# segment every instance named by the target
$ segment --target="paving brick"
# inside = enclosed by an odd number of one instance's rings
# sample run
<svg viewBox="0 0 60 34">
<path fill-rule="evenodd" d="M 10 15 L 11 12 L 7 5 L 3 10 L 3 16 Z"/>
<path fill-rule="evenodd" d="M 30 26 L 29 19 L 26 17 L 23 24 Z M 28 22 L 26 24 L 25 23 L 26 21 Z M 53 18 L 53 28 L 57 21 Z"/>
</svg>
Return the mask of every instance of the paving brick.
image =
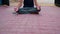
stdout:
<svg viewBox="0 0 60 34">
<path fill-rule="evenodd" d="M 60 13 L 60 8 L 58 7 L 54 7 L 50 6 L 52 7 L 48 6 L 43 6 L 41 7 L 42 9 L 39 15 L 33 14 L 21 14 L 17 16 L 17 15 L 12 14 L 13 11 L 14 13 L 13 8 L 14 7 L 0 7 L 0 34 L 60 34 L 60 15 L 59 17 Z"/>
</svg>

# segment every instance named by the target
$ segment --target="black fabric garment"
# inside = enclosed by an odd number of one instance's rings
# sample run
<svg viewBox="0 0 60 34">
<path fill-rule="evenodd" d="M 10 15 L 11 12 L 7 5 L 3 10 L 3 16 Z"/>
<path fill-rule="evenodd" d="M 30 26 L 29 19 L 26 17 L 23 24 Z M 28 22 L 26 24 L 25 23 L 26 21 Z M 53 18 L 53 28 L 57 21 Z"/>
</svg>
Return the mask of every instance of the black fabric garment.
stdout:
<svg viewBox="0 0 60 34">
<path fill-rule="evenodd" d="M 55 0 L 55 4 L 56 3 L 60 4 L 60 0 Z"/>
<path fill-rule="evenodd" d="M 34 7 L 34 3 L 33 0 L 24 0 L 24 7 Z"/>
<path fill-rule="evenodd" d="M 55 0 L 55 5 L 60 7 L 60 0 Z"/>
<path fill-rule="evenodd" d="M 2 0 L 0 0 L 0 6 L 2 4 Z"/>
<path fill-rule="evenodd" d="M 9 0 L 2 0 L 2 5 L 8 5 L 9 7 Z"/>
</svg>

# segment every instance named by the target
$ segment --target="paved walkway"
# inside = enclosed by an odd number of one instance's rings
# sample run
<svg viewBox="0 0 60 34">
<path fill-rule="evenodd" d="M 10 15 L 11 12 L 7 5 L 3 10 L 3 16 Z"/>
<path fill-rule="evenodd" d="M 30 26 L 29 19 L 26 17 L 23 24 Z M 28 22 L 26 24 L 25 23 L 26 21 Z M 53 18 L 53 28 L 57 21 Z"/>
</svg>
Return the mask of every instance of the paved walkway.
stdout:
<svg viewBox="0 0 60 34">
<path fill-rule="evenodd" d="M 42 9 L 39 15 L 33 14 L 21 14 L 17 16 L 17 15 L 12 14 L 13 11 L 14 13 L 13 8 L 14 7 L 0 7 L 0 34 L 60 34 L 60 8 L 58 7 L 53 7 L 45 6 L 40 7 L 42 8 Z"/>
</svg>

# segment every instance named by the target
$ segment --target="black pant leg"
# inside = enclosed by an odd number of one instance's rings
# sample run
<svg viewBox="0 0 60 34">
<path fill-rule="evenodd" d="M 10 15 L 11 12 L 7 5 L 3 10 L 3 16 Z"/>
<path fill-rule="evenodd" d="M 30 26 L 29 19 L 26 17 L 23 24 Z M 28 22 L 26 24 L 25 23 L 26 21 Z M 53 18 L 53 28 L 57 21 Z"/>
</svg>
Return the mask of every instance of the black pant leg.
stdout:
<svg viewBox="0 0 60 34">
<path fill-rule="evenodd" d="M 2 0 L 2 5 L 8 5 L 9 7 L 9 0 Z"/>
<path fill-rule="evenodd" d="M 55 0 L 55 5 L 60 7 L 60 0 Z"/>
</svg>

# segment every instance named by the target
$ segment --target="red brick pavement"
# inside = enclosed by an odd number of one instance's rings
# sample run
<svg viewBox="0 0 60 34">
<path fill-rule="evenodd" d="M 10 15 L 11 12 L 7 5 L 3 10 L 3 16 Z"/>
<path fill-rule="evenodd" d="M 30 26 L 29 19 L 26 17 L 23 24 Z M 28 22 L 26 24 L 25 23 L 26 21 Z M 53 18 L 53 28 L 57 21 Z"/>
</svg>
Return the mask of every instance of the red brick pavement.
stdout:
<svg viewBox="0 0 60 34">
<path fill-rule="evenodd" d="M 21 14 L 17 16 L 17 15 L 12 14 L 13 10 L 13 7 L 0 7 L 0 34 L 60 34 L 60 8 L 58 7 L 53 7 L 45 6 L 40 7 L 42 8 L 42 9 L 39 15 L 33 14 Z"/>
</svg>

